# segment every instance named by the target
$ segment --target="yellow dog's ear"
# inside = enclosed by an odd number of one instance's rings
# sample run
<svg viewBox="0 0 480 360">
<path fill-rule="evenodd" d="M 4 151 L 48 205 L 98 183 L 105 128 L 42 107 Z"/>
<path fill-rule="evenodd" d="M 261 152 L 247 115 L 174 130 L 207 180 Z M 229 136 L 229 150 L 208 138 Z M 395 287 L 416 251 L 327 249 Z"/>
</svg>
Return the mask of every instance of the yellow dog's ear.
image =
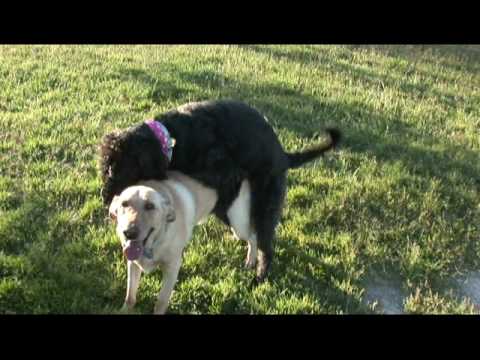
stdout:
<svg viewBox="0 0 480 360">
<path fill-rule="evenodd" d="M 174 208 L 172 206 L 168 206 L 170 207 L 167 207 L 167 213 L 166 218 L 167 222 L 174 222 L 176 219 L 176 214 Z"/>
<path fill-rule="evenodd" d="M 116 195 L 115 195 L 110 205 L 109 210 L 109 214 L 110 218 L 114 221 L 116 221 L 117 217 L 117 211 L 119 203 L 120 197 Z"/>
<path fill-rule="evenodd" d="M 166 211 L 166 221 L 169 222 L 174 222 L 176 219 L 176 213 L 174 208 L 172 205 L 171 201 L 166 197 L 162 195 L 162 200 L 164 207 Z"/>
</svg>

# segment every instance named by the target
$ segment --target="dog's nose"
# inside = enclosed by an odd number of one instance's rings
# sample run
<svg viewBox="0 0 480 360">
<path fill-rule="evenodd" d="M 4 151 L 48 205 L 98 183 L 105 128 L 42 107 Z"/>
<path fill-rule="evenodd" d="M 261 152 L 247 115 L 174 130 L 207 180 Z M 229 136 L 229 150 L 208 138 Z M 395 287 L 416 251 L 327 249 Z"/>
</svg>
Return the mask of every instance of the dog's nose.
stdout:
<svg viewBox="0 0 480 360">
<path fill-rule="evenodd" d="M 126 238 L 130 240 L 133 240 L 137 238 L 139 234 L 138 228 L 136 226 L 132 226 L 123 232 Z"/>
</svg>

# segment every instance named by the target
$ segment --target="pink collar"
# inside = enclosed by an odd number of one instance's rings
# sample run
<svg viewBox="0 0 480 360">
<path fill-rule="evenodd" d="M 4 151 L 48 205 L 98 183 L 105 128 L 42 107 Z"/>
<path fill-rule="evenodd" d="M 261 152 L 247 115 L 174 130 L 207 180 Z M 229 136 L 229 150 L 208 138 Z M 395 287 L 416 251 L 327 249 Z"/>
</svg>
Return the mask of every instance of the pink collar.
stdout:
<svg viewBox="0 0 480 360">
<path fill-rule="evenodd" d="M 169 162 L 171 161 L 174 144 L 174 140 L 171 137 L 167 128 L 160 122 L 152 119 L 145 121 L 145 124 L 149 126 L 152 131 L 160 142 L 162 147 L 162 151 L 167 158 L 168 158 Z"/>
</svg>

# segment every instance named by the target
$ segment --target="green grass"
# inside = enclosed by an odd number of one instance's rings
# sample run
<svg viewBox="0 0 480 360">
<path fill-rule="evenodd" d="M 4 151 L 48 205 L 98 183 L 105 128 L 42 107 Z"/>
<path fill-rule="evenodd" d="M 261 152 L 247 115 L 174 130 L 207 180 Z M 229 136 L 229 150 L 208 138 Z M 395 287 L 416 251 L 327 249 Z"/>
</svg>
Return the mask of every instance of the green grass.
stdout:
<svg viewBox="0 0 480 360">
<path fill-rule="evenodd" d="M 197 228 L 188 250 L 170 306 L 170 313 L 242 313 L 265 314 L 330 313 L 371 313 L 373 309 L 361 302 L 370 274 L 396 274 L 406 294 L 405 311 L 415 313 L 475 313 L 474 306 L 451 291 L 450 278 L 480 267 L 480 158 L 480 49 L 472 46 L 169 46 L 0 46 L 0 313 L 113 313 L 121 306 L 125 294 L 126 268 L 114 230 L 101 203 L 96 148 L 105 132 L 124 128 L 188 101 L 218 98 L 241 99 L 258 108 L 268 117 L 286 150 L 293 151 L 315 144 L 323 126 L 334 125 L 345 131 L 344 147 L 312 165 L 289 173 L 287 203 L 278 233 L 275 263 L 268 282 L 252 290 L 249 286 L 253 274 L 242 269 L 247 246 L 233 239 L 227 228 L 213 218 Z M 150 313 L 161 284 L 161 272 L 142 278 L 137 307 L 138 313 Z"/>
</svg>

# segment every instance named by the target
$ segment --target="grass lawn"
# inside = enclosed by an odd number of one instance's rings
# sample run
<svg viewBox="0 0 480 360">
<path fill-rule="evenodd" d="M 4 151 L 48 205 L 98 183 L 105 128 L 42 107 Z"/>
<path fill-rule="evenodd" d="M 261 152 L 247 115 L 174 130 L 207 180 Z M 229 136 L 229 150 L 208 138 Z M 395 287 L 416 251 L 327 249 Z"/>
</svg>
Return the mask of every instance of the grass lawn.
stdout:
<svg viewBox="0 0 480 360">
<path fill-rule="evenodd" d="M 254 274 L 242 268 L 247 244 L 234 240 L 228 228 L 213 218 L 197 228 L 188 249 L 169 309 L 170 313 L 324 314 L 373 313 L 374 306 L 363 301 L 369 279 L 376 276 L 392 277 L 405 296 L 403 312 L 412 313 L 479 313 L 472 302 L 457 293 L 450 279 L 480 268 L 480 48 L 470 46 L 35 46 L 0 46 L 0 313 L 114 313 L 122 305 L 126 287 L 126 267 L 114 229 L 101 202 L 96 150 L 102 136 L 111 130 L 124 128 L 186 102 L 217 98 L 232 98 L 247 101 L 267 116 L 286 150 L 293 151 L 315 144 L 323 127 L 335 125 L 344 131 L 343 147 L 309 166 L 289 172 L 287 202 L 276 245 L 276 256 L 269 281 L 252 290 L 248 287 Z M 161 271 L 143 277 L 136 311 L 150 314 L 161 285 Z"/>
</svg>

